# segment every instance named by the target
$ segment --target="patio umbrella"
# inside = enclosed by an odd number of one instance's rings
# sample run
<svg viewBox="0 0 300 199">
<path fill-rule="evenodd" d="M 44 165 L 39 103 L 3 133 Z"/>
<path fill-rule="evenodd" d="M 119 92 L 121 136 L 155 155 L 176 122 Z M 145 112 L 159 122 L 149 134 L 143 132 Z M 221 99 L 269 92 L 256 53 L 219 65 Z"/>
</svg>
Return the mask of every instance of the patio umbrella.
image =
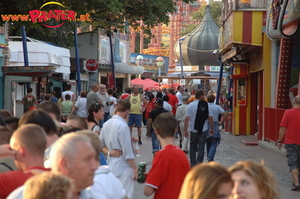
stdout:
<svg viewBox="0 0 300 199">
<path fill-rule="evenodd" d="M 159 88 L 158 85 L 154 85 L 151 83 L 147 81 L 143 80 L 139 78 L 134 78 L 136 79 L 131 80 L 131 84 L 132 86 L 134 85 L 138 85 L 139 87 L 143 87 L 143 89 L 150 89 L 154 88 L 157 89 Z"/>
</svg>

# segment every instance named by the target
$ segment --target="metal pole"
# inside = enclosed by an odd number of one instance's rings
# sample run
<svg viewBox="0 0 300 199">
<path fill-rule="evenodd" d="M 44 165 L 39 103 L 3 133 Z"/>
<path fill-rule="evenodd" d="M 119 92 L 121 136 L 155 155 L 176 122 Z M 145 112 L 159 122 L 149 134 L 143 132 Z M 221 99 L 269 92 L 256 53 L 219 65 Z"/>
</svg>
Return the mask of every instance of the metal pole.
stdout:
<svg viewBox="0 0 300 199">
<path fill-rule="evenodd" d="M 184 79 L 183 68 L 183 64 L 182 51 L 182 47 L 181 46 L 184 39 L 179 39 L 179 43 L 180 57 L 181 69 L 182 79 Z"/>
<path fill-rule="evenodd" d="M 110 33 L 108 34 L 110 41 L 110 45 L 111 57 L 112 71 L 113 78 L 114 82 L 114 87 L 117 87 L 116 83 L 115 72 L 114 62 L 113 53 L 112 38 Z"/>
<path fill-rule="evenodd" d="M 216 104 L 219 104 L 219 100 L 221 87 L 223 72 L 223 66 L 224 66 L 223 62 L 221 62 L 219 75 L 218 86 L 216 100 Z"/>
<path fill-rule="evenodd" d="M 27 66 L 29 66 L 28 55 L 27 42 L 26 33 L 25 26 L 23 26 L 21 28 L 22 38 L 23 50 L 24 64 L 25 68 Z M 25 84 L 27 85 L 27 89 L 30 88 L 30 84 Z"/>
<path fill-rule="evenodd" d="M 78 94 L 80 94 L 81 90 L 81 86 L 80 71 L 79 57 L 78 48 L 78 41 L 77 28 L 75 24 L 74 34 L 75 48 L 76 65 L 77 83 Z"/>
</svg>

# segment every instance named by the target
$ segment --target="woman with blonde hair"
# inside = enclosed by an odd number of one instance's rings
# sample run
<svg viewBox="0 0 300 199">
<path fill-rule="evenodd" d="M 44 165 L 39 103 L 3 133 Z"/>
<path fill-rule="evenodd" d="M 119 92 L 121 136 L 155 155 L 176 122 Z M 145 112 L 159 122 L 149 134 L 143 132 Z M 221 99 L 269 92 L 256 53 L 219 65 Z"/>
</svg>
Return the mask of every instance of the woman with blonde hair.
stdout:
<svg viewBox="0 0 300 199">
<path fill-rule="evenodd" d="M 274 176 L 264 165 L 255 162 L 249 161 L 240 161 L 231 166 L 228 170 L 232 177 L 234 183 L 234 187 L 232 191 L 232 199 L 236 199 L 240 198 L 247 199 L 280 199 L 279 187 L 278 186 Z"/>
<path fill-rule="evenodd" d="M 24 185 L 24 189 L 23 196 L 24 199 L 54 199 L 52 198 L 59 199 L 71 199 L 74 186 L 71 180 L 67 177 L 63 175 L 56 174 L 49 172 L 44 172 L 42 173 L 30 178 Z"/>
<path fill-rule="evenodd" d="M 204 163 L 196 165 L 190 170 L 185 178 L 184 182 L 182 186 L 180 194 L 179 199 L 228 199 L 231 193 L 233 187 L 233 183 L 231 177 L 226 168 L 222 165 L 218 163 L 214 162 L 207 162 L 209 163 Z"/>
</svg>

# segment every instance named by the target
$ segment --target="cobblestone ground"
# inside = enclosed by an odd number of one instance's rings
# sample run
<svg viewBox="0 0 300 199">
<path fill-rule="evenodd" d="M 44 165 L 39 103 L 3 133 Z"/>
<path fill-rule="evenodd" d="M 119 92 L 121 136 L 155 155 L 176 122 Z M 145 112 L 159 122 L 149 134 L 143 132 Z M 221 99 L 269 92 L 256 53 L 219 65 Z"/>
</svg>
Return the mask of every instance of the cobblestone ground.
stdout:
<svg viewBox="0 0 300 199">
<path fill-rule="evenodd" d="M 228 167 L 232 165 L 236 162 L 242 160 L 247 160 L 245 159 L 252 160 L 254 158 L 240 151 L 235 149 L 226 142 L 227 141 L 223 139 L 217 149 L 217 153 L 215 157 L 215 161 L 219 162 Z M 276 177 L 279 184 L 283 186 L 290 186 L 291 184 L 291 176 L 288 176 L 281 171 L 279 171 L 275 169 L 271 166 L 270 165 L 266 165 Z M 265 149 L 261 149 L 263 153 L 264 150 Z"/>
</svg>

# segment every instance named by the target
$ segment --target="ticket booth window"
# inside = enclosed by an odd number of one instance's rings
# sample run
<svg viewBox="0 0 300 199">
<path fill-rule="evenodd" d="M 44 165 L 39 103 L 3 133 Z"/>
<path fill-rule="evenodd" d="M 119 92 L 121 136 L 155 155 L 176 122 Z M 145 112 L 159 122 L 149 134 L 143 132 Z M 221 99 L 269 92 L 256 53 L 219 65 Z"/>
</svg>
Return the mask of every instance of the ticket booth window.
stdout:
<svg viewBox="0 0 300 199">
<path fill-rule="evenodd" d="M 246 86 L 246 79 L 238 79 L 238 89 L 237 102 L 239 103 L 236 103 L 240 106 L 246 106 L 247 101 L 247 97 L 246 93 L 247 93 L 246 89 L 247 91 Z"/>
</svg>

